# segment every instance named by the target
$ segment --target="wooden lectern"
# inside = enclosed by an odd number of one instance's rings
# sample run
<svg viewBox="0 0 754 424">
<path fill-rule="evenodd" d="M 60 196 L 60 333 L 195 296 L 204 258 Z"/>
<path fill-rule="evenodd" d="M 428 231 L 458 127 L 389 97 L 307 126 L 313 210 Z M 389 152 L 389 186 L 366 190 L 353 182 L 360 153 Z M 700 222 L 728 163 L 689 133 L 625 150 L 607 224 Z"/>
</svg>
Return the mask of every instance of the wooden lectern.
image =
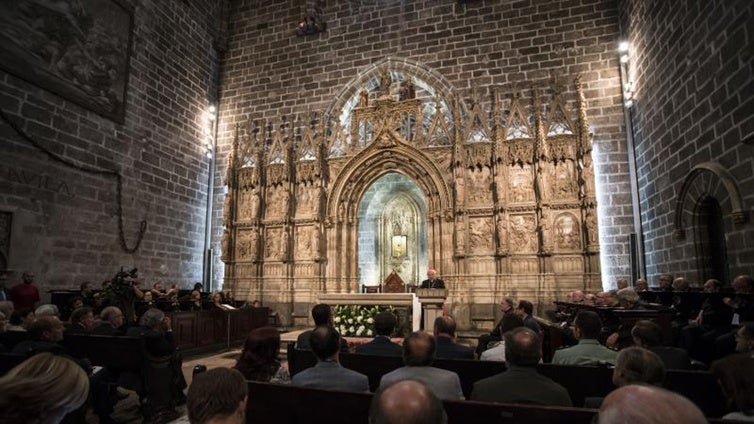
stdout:
<svg viewBox="0 0 754 424">
<path fill-rule="evenodd" d="M 416 290 L 416 295 L 422 306 L 422 312 L 423 318 L 422 322 L 424 331 L 431 331 L 433 328 L 434 322 L 436 318 L 443 315 L 443 305 L 447 296 L 447 289 L 424 289 L 420 288 Z"/>
</svg>

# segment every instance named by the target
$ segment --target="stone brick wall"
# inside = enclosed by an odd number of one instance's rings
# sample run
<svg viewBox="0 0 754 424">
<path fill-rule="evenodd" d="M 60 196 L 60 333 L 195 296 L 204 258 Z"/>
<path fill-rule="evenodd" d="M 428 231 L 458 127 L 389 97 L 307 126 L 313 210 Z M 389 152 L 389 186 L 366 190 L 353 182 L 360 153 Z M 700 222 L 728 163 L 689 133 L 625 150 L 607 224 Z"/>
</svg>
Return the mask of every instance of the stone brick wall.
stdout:
<svg viewBox="0 0 754 424">
<path fill-rule="evenodd" d="M 754 227 L 751 222 L 751 210 L 754 205 L 754 104 L 754 34 L 751 23 L 754 18 L 754 3 L 749 1 L 655 2 L 625 0 L 620 2 L 621 20 L 624 34 L 631 43 L 631 73 L 636 89 L 633 123 L 636 141 L 636 155 L 641 202 L 641 215 L 647 252 L 647 272 L 653 282 L 660 273 L 674 273 L 697 281 L 704 278 L 703 261 L 698 259 L 698 238 L 695 234 L 693 213 L 685 214 L 685 240 L 673 239 L 676 204 L 685 178 L 694 168 L 709 162 L 716 162 L 738 186 L 746 223 L 736 223 L 731 214 L 731 200 L 717 174 L 712 173 L 700 180 L 702 184 L 691 191 L 690 210 L 705 196 L 715 197 L 721 205 L 727 249 L 729 275 L 752 272 L 754 264 Z"/>
<path fill-rule="evenodd" d="M 139 267 L 141 276 L 150 281 L 160 278 L 187 286 L 201 278 L 209 165 L 204 149 L 206 121 L 203 116 L 211 100 L 216 99 L 218 58 L 212 44 L 217 31 L 218 2 L 203 0 L 130 0 L 135 13 L 124 124 L 115 123 L 13 75 L 0 71 L 0 108 L 41 146 L 66 160 L 83 167 L 119 171 L 123 177 L 123 227 L 128 247 L 134 247 L 141 220 L 147 221 L 147 230 L 136 254 L 126 254 L 119 245 L 115 177 L 90 174 L 53 159 L 15 133 L 6 122 L 0 122 L 0 210 L 13 212 L 13 227 L 8 267 L 19 273 L 24 270 L 33 270 L 42 289 L 69 288 L 87 279 L 96 283 L 111 277 L 121 265 Z"/>
<path fill-rule="evenodd" d="M 326 109 L 335 102 L 340 91 L 372 65 L 388 57 L 413 61 L 442 76 L 462 97 L 472 88 L 507 92 L 528 88 L 530 84 L 549 86 L 552 79 L 559 77 L 571 80 L 579 73 L 583 75 L 590 124 L 594 133 L 595 163 L 597 183 L 600 187 L 600 217 L 604 279 L 607 286 L 613 284 L 615 277 L 629 274 L 629 234 L 633 231 L 616 45 L 618 38 L 618 9 L 615 1 L 583 0 L 558 2 L 530 0 L 512 2 L 480 1 L 461 4 L 453 0 L 397 1 L 329 1 L 322 11 L 328 30 L 316 36 L 296 37 L 296 25 L 308 8 L 302 0 L 276 1 L 244 0 L 232 3 L 228 53 L 224 62 L 220 118 L 220 150 L 225 158 L 237 124 L 253 119 L 262 119 Z M 218 248 L 221 231 L 220 211 L 222 194 L 216 200 L 214 246 Z M 218 175 L 222 173 L 225 164 L 220 161 Z"/>
</svg>

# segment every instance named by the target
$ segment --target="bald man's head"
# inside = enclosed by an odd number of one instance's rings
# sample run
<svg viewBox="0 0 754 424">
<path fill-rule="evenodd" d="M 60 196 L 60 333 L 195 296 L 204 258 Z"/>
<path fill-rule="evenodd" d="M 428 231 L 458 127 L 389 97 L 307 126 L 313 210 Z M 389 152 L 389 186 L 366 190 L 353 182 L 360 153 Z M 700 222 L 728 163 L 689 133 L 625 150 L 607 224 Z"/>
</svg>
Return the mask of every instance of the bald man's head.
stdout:
<svg viewBox="0 0 754 424">
<path fill-rule="evenodd" d="M 658 387 L 637 385 L 627 385 L 612 392 L 605 398 L 599 412 L 599 424 L 706 424 L 707 420 L 697 406 L 687 399 L 677 394 Z"/>
<path fill-rule="evenodd" d="M 423 383 L 413 380 L 403 380 L 387 386 L 378 391 L 373 398 L 370 409 L 369 424 L 445 424 L 448 420 L 441 402 Z"/>
</svg>

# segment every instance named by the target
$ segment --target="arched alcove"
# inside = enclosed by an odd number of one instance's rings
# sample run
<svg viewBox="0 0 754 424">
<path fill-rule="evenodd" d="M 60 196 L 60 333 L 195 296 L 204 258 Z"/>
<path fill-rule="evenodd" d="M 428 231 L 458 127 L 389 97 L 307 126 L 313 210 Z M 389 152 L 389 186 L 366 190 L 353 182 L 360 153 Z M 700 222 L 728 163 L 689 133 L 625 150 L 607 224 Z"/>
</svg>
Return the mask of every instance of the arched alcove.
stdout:
<svg viewBox="0 0 754 424">
<path fill-rule="evenodd" d="M 416 284 L 420 279 L 422 271 L 427 268 L 427 209 L 426 200 L 421 190 L 413 181 L 404 175 L 396 172 L 389 172 L 375 180 L 362 196 L 358 211 L 358 264 L 360 285 L 375 285 L 385 280 L 394 269 L 405 283 Z"/>
<path fill-rule="evenodd" d="M 694 237 L 696 244 L 698 269 L 700 282 L 713 278 L 723 282 L 728 281 L 727 249 L 723 216 L 720 205 L 714 197 L 706 196 L 697 203 L 694 227 Z"/>
</svg>

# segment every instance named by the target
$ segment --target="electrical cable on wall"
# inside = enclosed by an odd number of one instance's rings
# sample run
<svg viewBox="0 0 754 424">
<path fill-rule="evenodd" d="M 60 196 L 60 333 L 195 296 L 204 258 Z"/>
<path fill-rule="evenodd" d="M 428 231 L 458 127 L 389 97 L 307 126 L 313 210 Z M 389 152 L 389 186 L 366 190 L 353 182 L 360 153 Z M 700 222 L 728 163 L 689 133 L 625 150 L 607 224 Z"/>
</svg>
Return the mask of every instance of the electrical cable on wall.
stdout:
<svg viewBox="0 0 754 424">
<path fill-rule="evenodd" d="M 128 247 L 124 234 L 123 225 L 122 190 L 122 177 L 119 171 L 100 169 L 79 165 L 52 152 L 36 141 L 29 135 L 18 125 L 11 120 L 4 110 L 0 109 L 0 117 L 4 121 L 23 139 L 27 141 L 36 148 L 44 153 L 54 160 L 65 165 L 85 173 L 97 175 L 114 176 L 116 180 L 116 193 L 119 240 L 121 248 L 127 253 L 132 254 L 137 251 L 142 241 L 147 228 L 147 220 L 140 221 L 139 233 L 135 244 L 132 248 Z"/>
</svg>

